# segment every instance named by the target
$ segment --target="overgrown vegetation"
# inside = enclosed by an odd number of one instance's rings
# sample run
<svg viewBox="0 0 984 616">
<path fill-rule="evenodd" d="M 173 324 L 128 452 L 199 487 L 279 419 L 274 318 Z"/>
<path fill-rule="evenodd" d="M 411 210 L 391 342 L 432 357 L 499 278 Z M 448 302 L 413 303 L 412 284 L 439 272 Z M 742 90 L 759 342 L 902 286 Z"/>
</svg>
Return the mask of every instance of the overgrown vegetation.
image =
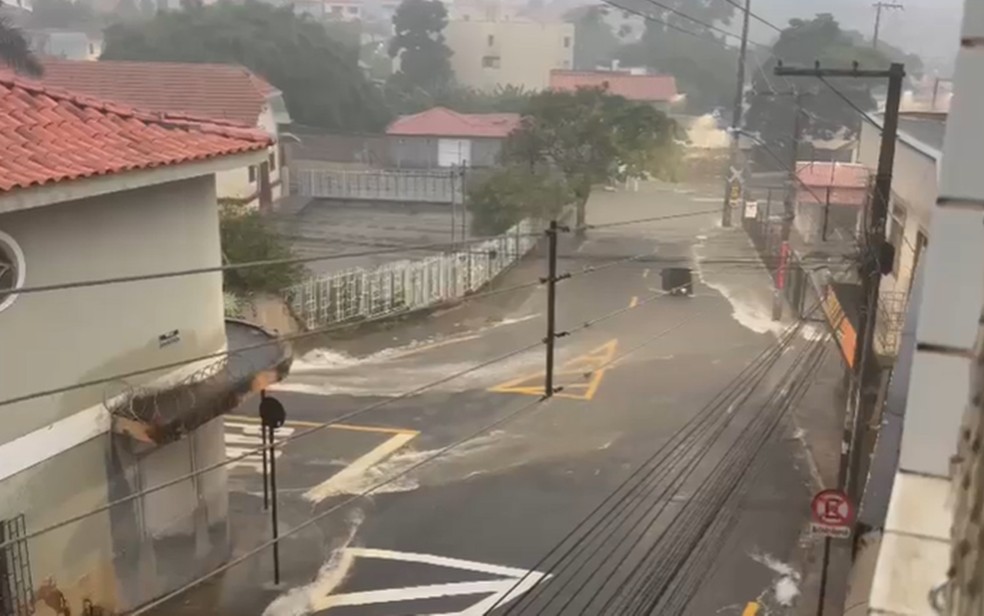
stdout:
<svg viewBox="0 0 984 616">
<path fill-rule="evenodd" d="M 146 20 L 116 24 L 106 29 L 103 59 L 155 61 L 237 63 L 248 67 L 283 91 L 292 118 L 298 123 L 347 132 L 381 130 L 391 118 L 380 91 L 367 80 L 358 66 L 357 53 L 332 39 L 322 24 L 295 14 L 292 6 L 277 7 L 254 0 L 245 0 L 242 4 L 220 3 L 205 6 L 190 4 L 180 11 L 163 11 Z"/>
<path fill-rule="evenodd" d="M 295 256 L 288 243 L 270 229 L 259 212 L 232 205 L 223 205 L 220 214 L 220 234 L 223 259 L 226 263 L 289 259 Z M 279 293 L 288 287 L 302 280 L 306 270 L 301 264 L 276 264 L 267 266 L 229 270 L 225 272 L 223 284 L 226 292 L 241 296 L 248 296 L 260 293 Z"/>
<path fill-rule="evenodd" d="M 634 177 L 658 177 L 673 179 L 679 155 L 676 140 L 676 123 L 664 114 L 648 105 L 631 102 L 622 97 L 608 94 L 605 90 L 583 88 L 573 92 L 545 91 L 532 97 L 519 129 L 507 139 L 503 155 L 505 162 L 535 170 L 540 166 L 555 169 L 563 175 L 577 206 L 577 223 L 580 228 L 584 223 L 584 207 L 593 185 Z"/>
<path fill-rule="evenodd" d="M 499 235 L 525 218 L 538 218 L 545 221 L 559 216 L 563 206 L 571 203 L 573 195 L 561 176 L 541 170 L 530 171 L 526 166 L 510 165 L 496 170 L 470 185 L 467 192 L 468 207 L 472 215 L 471 222 L 472 233 L 478 235 Z"/>
</svg>

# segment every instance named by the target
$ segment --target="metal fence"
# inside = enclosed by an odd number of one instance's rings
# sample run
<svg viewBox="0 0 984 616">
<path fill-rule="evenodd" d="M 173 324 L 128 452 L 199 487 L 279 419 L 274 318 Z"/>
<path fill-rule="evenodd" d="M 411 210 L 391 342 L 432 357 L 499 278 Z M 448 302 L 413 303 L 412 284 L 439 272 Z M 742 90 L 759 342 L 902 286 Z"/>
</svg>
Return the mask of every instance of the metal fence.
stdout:
<svg viewBox="0 0 984 616">
<path fill-rule="evenodd" d="M 315 277 L 289 288 L 286 292 L 287 299 L 302 325 L 309 329 L 337 323 L 395 315 L 460 298 L 482 287 L 532 249 L 537 244 L 540 223 L 525 219 L 500 236 L 478 243 L 469 245 L 458 251 L 449 252 L 418 260 L 402 260 L 371 269 L 359 268 L 341 271 Z"/>
<path fill-rule="evenodd" d="M 461 173 L 455 170 L 433 171 L 409 171 L 387 170 L 354 171 L 307 167 L 293 164 L 290 169 L 290 194 L 319 198 L 434 203 L 461 203 L 463 194 Z"/>
</svg>

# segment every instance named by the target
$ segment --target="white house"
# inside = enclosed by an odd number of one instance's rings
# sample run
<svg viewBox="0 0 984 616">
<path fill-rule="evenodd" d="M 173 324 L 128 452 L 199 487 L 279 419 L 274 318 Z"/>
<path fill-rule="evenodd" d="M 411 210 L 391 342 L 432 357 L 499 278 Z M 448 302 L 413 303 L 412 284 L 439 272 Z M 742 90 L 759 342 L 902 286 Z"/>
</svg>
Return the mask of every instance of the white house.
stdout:
<svg viewBox="0 0 984 616">
<path fill-rule="evenodd" d="M 278 124 L 290 123 L 282 93 L 263 79 L 242 66 L 221 64 L 113 61 L 88 62 L 46 58 L 43 80 L 46 84 L 134 106 L 148 111 L 186 114 L 193 117 L 234 122 L 261 129 L 273 139 L 265 160 L 245 167 L 216 174 L 218 195 L 221 201 L 268 210 L 284 194 L 281 176 L 283 161 L 277 146 Z"/>
<path fill-rule="evenodd" d="M 289 361 L 286 348 L 274 343 L 258 357 L 227 357 L 220 354 L 270 336 L 252 326 L 225 322 L 220 272 L 33 292 L 39 286 L 219 266 L 221 255 L 215 175 L 266 163 L 271 140 L 264 131 L 189 120 L 183 115 L 140 111 L 120 103 L 102 101 L 8 75 L 0 75 L 0 411 L 0 558 L 6 573 L 0 577 L 0 606 L 12 606 L 15 614 L 34 613 L 35 603 L 63 604 L 71 614 L 84 614 L 84 601 L 111 614 L 124 611 L 173 589 L 229 557 L 225 471 L 217 470 L 145 495 L 137 493 L 225 458 L 221 415 L 253 388 L 282 375 Z M 51 531 L 43 530 L 73 516 L 92 514 Z M 131 499 L 111 508 L 106 505 L 130 495 Z"/>
</svg>

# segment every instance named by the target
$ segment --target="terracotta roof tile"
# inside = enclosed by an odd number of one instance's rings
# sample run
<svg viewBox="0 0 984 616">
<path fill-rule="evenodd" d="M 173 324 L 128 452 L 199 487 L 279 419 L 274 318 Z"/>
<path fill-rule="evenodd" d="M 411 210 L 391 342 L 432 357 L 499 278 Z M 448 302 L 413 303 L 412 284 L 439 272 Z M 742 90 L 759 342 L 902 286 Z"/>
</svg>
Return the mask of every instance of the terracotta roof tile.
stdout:
<svg viewBox="0 0 984 616">
<path fill-rule="evenodd" d="M 146 110 L 233 121 L 255 127 L 267 96 L 277 91 L 275 87 L 243 66 L 222 64 L 119 61 L 85 61 L 45 58 L 43 83 Z"/>
<path fill-rule="evenodd" d="M 520 126 L 520 115 L 513 113 L 464 114 L 442 107 L 435 107 L 420 113 L 398 118 L 387 128 L 387 134 L 395 136 L 417 136 L 491 138 L 504 138 Z"/>
<path fill-rule="evenodd" d="M 672 75 L 634 75 L 630 73 L 611 71 L 590 71 L 552 70 L 550 74 L 550 88 L 555 90 L 572 91 L 581 88 L 593 88 L 606 87 L 611 94 L 621 96 L 629 100 L 641 102 L 672 102 L 678 95 L 675 79 Z"/>
<path fill-rule="evenodd" d="M 272 142 L 264 131 L 219 121 L 196 121 L 185 116 L 175 117 L 165 113 L 149 113 L 119 104 L 77 95 L 5 73 L 0 75 L 0 191 L 132 170 L 157 167 L 264 149 Z"/>
</svg>

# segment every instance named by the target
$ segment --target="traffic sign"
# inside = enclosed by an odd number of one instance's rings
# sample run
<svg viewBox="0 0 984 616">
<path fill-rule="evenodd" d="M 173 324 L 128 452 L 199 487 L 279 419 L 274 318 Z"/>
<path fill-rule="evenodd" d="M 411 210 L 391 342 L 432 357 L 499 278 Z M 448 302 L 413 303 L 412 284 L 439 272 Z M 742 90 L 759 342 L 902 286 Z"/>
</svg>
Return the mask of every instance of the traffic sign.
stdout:
<svg viewBox="0 0 984 616">
<path fill-rule="evenodd" d="M 815 494 L 811 504 L 811 515 L 812 521 L 811 530 L 814 534 L 831 537 L 846 538 L 850 536 L 855 513 L 854 508 L 848 497 L 842 490 L 828 489 Z"/>
</svg>

